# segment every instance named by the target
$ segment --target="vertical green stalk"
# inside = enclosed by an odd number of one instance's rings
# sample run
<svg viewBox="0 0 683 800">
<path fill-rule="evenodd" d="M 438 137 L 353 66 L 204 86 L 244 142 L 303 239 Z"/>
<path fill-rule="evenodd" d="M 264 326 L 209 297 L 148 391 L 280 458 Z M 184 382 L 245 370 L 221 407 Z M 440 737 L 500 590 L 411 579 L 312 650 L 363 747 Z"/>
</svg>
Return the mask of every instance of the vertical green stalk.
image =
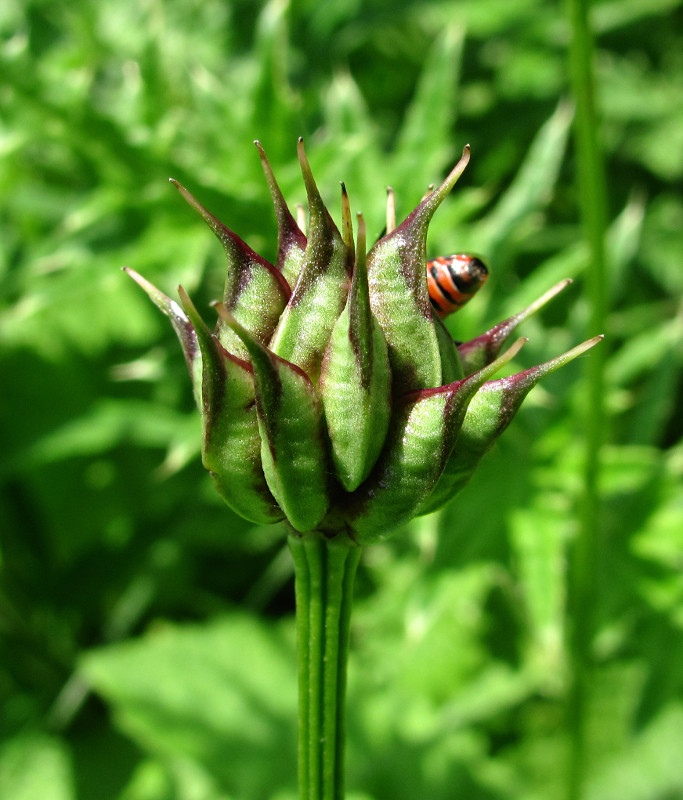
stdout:
<svg viewBox="0 0 683 800">
<path fill-rule="evenodd" d="M 301 538 L 289 537 L 290 549 L 294 558 L 299 682 L 299 730 L 298 759 L 300 800 L 344 800 L 344 713 L 350 622 L 355 574 L 362 549 L 334 539 L 326 539 L 321 533 Z"/>
<path fill-rule="evenodd" d="M 569 700 L 569 714 L 571 741 L 568 788 L 568 800 L 578 800 L 582 796 L 586 762 L 585 713 L 591 665 L 591 646 L 595 629 L 595 611 L 599 584 L 600 524 L 600 460 L 606 416 L 604 405 L 604 348 L 600 348 L 586 362 L 587 387 L 584 414 L 586 438 L 581 524 L 572 555 L 569 580 L 570 643 L 573 666 L 573 685 Z M 589 330 L 606 332 L 607 312 L 607 275 L 605 249 L 607 210 L 605 174 L 600 142 L 593 67 L 594 49 L 589 19 L 590 0 L 566 0 L 571 32 L 569 55 L 572 89 L 576 105 L 575 132 L 577 179 L 582 224 L 591 257 L 586 279 L 586 287 L 591 306 Z"/>
</svg>

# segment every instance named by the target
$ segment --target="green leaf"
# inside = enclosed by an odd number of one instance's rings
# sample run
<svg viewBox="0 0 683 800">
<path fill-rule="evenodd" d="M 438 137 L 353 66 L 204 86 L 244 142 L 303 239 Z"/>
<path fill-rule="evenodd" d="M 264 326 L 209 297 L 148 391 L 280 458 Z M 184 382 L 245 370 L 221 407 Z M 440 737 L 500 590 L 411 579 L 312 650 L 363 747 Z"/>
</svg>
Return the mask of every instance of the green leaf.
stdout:
<svg viewBox="0 0 683 800">
<path fill-rule="evenodd" d="M 538 132 L 512 183 L 483 223 L 477 227 L 476 235 L 477 247 L 486 254 L 492 254 L 494 263 L 497 250 L 524 220 L 549 202 L 559 173 L 566 147 L 573 115 L 571 107 L 563 101 Z"/>
<path fill-rule="evenodd" d="M 0 748 L 0 797 L 15 800 L 76 800 L 77 794 L 70 755 L 64 742 L 56 737 L 37 733 L 22 735 L 6 740 Z"/>
<path fill-rule="evenodd" d="M 87 654 L 81 661 L 81 674 L 112 708 L 116 722 L 144 750 L 167 759 L 198 764 L 226 794 L 239 800 L 271 796 L 275 787 L 293 786 L 295 779 L 295 705 L 296 689 L 294 643 L 291 629 L 264 623 L 246 615 L 236 614 L 202 625 L 185 626 L 163 625 L 138 640 L 114 645 Z"/>
<path fill-rule="evenodd" d="M 435 175 L 453 155 L 452 128 L 458 113 L 458 87 L 464 47 L 464 26 L 458 22 L 451 22 L 428 50 L 415 92 L 405 114 L 404 120 L 398 135 L 391 169 L 397 176 L 397 187 L 414 189 L 421 179 L 427 187 L 431 176 Z"/>
</svg>

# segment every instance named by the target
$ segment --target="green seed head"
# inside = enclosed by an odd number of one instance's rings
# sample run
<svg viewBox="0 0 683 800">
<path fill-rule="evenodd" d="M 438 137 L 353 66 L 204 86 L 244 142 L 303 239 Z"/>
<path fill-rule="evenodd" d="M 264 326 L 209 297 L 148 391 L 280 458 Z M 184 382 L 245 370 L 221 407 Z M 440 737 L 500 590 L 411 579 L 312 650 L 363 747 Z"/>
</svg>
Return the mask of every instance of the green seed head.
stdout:
<svg viewBox="0 0 683 800">
<path fill-rule="evenodd" d="M 184 350 L 203 423 L 203 462 L 225 502 L 241 516 L 258 523 L 285 521 L 295 536 L 319 534 L 361 544 L 381 541 L 403 522 L 444 505 L 464 486 L 483 456 L 510 421 L 537 380 L 596 344 L 600 336 L 547 363 L 502 380 L 492 380 L 495 371 L 514 356 L 525 340 L 519 340 L 501 355 L 505 343 L 520 323 L 569 283 L 558 284 L 530 307 L 471 341 L 457 346 L 430 304 L 425 268 L 425 247 L 429 221 L 467 166 L 469 146 L 449 176 L 397 227 L 391 190 L 388 197 L 387 232 L 366 254 L 366 229 L 360 214 L 355 245 L 349 199 L 342 184 L 341 233 L 322 201 L 301 140 L 298 151 L 308 202 L 309 229 L 306 236 L 287 206 L 260 142 L 256 144 L 273 201 L 278 227 L 278 253 L 274 266 L 257 254 L 173 180 L 180 193 L 201 216 L 222 243 L 228 263 L 223 300 L 214 304 L 219 320 L 211 331 L 181 287 L 179 305 L 132 270 L 127 270 L 172 322 Z"/>
</svg>

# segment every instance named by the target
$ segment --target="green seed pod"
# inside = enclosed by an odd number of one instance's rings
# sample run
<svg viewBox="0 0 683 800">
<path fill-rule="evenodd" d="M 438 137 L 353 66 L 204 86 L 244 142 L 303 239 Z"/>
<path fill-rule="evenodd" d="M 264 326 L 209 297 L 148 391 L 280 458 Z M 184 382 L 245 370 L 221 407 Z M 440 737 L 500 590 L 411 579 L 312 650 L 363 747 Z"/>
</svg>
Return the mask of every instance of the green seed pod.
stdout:
<svg viewBox="0 0 683 800">
<path fill-rule="evenodd" d="M 216 489 L 227 504 L 237 513 L 255 523 L 269 523 L 281 520 L 284 516 L 268 488 L 261 464 L 261 442 L 257 420 L 253 369 L 250 364 L 226 352 L 216 337 L 211 333 L 183 288 L 178 287 L 183 306 L 195 329 L 201 351 L 203 367 L 202 384 L 202 423 L 203 429 L 202 464 L 210 473 Z"/>
<path fill-rule="evenodd" d="M 440 319 L 432 312 L 426 279 L 425 246 L 429 222 L 464 170 L 469 158 L 469 147 L 442 185 L 428 193 L 409 216 L 396 227 L 392 191 L 387 204 L 387 232 L 365 256 L 366 236 L 363 218 L 358 215 L 358 248 L 354 247 L 349 199 L 343 186 L 341 234 L 323 203 L 300 140 L 298 154 L 308 201 L 310 225 L 306 236 L 289 211 L 260 143 L 256 144 L 274 204 L 278 228 L 278 253 L 275 267 L 258 255 L 176 183 L 181 194 L 200 214 L 221 241 L 229 261 L 223 302 L 215 304 L 220 320 L 212 333 L 181 289 L 183 308 L 131 270 L 127 270 L 171 321 L 183 347 L 203 421 L 203 462 L 225 502 L 245 518 L 259 523 L 284 520 L 295 537 L 318 535 L 351 546 L 381 541 L 416 514 L 436 510 L 464 485 L 482 456 L 507 425 L 532 386 L 545 375 L 595 344 L 600 336 L 543 365 L 502 380 L 488 379 L 520 349 L 522 339 L 501 355 L 501 348 L 517 326 L 567 284 L 559 284 L 534 304 L 470 342 L 456 346 Z"/>
<path fill-rule="evenodd" d="M 344 307 L 351 279 L 352 261 L 348 246 L 343 241 L 323 202 L 313 178 L 303 145 L 303 141 L 299 140 L 298 153 L 309 203 L 310 229 L 303 264 L 294 289 L 270 343 L 270 347 L 274 353 L 302 368 L 313 380 L 317 381 L 321 360 L 335 322 Z"/>
<path fill-rule="evenodd" d="M 425 274 L 427 229 L 433 214 L 455 184 L 467 165 L 470 151 L 467 145 L 460 160 L 443 183 L 434 191 L 427 195 L 405 221 L 377 242 L 368 255 L 368 269 L 371 305 L 387 340 L 395 393 L 418 388 L 429 388 L 442 385 L 442 370 L 438 339 L 427 289 Z"/>
<path fill-rule="evenodd" d="M 263 466 L 266 482 L 293 527 L 303 532 L 313 529 L 322 519 L 329 506 L 327 487 L 327 461 L 323 434 L 321 402 L 309 378 L 299 367 L 278 357 L 262 345 L 242 326 L 233 318 L 222 304 L 217 304 L 216 308 L 222 319 L 242 340 L 252 360 Z"/>
<path fill-rule="evenodd" d="M 324 357 L 319 383 L 331 445 L 332 456 L 339 479 L 346 491 L 351 492 L 365 480 L 378 457 L 386 436 L 391 409 L 391 377 L 386 344 L 381 330 L 370 309 L 365 258 L 365 224 L 359 214 L 358 251 L 352 284 L 344 310 L 335 323 Z"/>
<path fill-rule="evenodd" d="M 270 338 L 291 293 L 289 286 L 281 273 L 271 264 L 252 250 L 247 244 L 212 215 L 177 181 L 171 180 L 186 201 L 198 212 L 220 241 L 227 256 L 228 266 L 225 283 L 223 303 L 237 321 L 261 342 L 266 343 Z M 248 353 L 239 340 L 227 326 L 218 325 L 218 338 L 226 349 L 242 357 Z"/>
<path fill-rule="evenodd" d="M 550 361 L 512 376 L 488 382 L 481 387 L 471 401 L 455 443 L 453 451 L 432 493 L 422 505 L 418 513 L 422 515 L 436 510 L 454 497 L 469 481 L 483 457 L 507 427 L 519 409 L 524 399 L 534 386 L 544 377 L 588 350 L 604 337 L 597 336 Z"/>
<path fill-rule="evenodd" d="M 472 397 L 488 378 L 518 353 L 526 340 L 521 339 L 497 360 L 468 378 L 438 388 L 415 391 L 406 395 L 392 422 L 390 440 L 373 474 L 352 499 L 351 508 L 346 517 L 354 532 L 354 538 L 361 544 L 375 543 L 387 537 L 397 525 L 407 521 L 415 515 L 415 510 L 433 490 L 448 460 Z"/>
</svg>

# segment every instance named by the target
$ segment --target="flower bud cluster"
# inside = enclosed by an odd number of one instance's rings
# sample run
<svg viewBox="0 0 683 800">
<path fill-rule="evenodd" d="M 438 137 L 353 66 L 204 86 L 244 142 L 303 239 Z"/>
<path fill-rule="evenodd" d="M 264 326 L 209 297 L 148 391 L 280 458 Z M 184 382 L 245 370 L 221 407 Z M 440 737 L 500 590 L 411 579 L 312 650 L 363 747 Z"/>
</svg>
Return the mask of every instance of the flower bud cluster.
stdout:
<svg viewBox="0 0 683 800">
<path fill-rule="evenodd" d="M 209 328 L 181 286 L 179 305 L 135 272 L 127 270 L 171 321 L 183 347 L 203 421 L 202 460 L 222 498 L 236 513 L 258 524 L 285 520 L 295 536 L 316 532 L 362 544 L 380 541 L 412 517 L 439 509 L 465 485 L 483 456 L 512 419 L 528 392 L 541 378 L 597 343 L 597 336 L 558 358 L 510 377 L 493 381 L 494 374 L 519 351 L 525 339 L 500 352 L 518 325 L 569 283 L 561 282 L 530 307 L 469 342 L 456 345 L 430 303 L 425 270 L 427 229 L 434 213 L 457 181 L 469 161 L 469 146 L 442 185 L 430 192 L 401 224 L 389 231 L 366 253 L 365 223 L 359 214 L 355 244 L 348 196 L 342 184 L 342 226 L 338 230 L 321 198 L 300 139 L 298 154 L 308 201 L 309 224 L 306 236 L 290 213 L 261 145 L 256 143 L 273 200 L 278 226 L 277 263 L 270 264 L 199 204 L 183 186 L 172 181 L 218 237 L 226 253 L 228 265 L 223 300 L 213 304 L 219 318 L 214 329 Z"/>
</svg>

